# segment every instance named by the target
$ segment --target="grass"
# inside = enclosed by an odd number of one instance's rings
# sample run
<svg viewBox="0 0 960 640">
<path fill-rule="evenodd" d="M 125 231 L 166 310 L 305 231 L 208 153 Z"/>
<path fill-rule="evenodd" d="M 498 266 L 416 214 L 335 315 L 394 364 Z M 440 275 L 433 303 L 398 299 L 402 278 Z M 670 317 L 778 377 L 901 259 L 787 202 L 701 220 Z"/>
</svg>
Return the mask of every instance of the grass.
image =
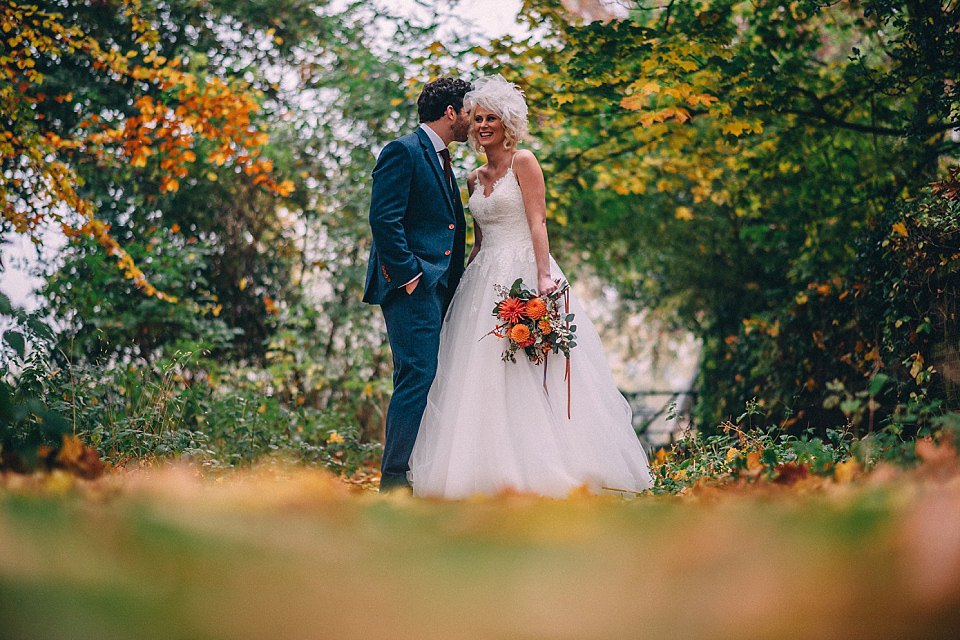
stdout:
<svg viewBox="0 0 960 640">
<path fill-rule="evenodd" d="M 848 484 L 822 479 L 785 488 L 768 483 L 694 487 L 683 495 L 624 500 L 581 496 L 557 502 L 517 495 L 449 503 L 383 496 L 348 486 L 327 472 L 275 465 L 204 479 L 188 468 L 176 467 L 112 474 L 90 483 L 59 474 L 32 478 L 6 476 L 0 496 L 0 637 L 11 640 L 40 638 L 79 639 L 414 638 L 418 639 L 767 638 L 953 638 L 960 619 L 960 471 L 954 458 L 906 472 L 883 467 Z"/>
</svg>

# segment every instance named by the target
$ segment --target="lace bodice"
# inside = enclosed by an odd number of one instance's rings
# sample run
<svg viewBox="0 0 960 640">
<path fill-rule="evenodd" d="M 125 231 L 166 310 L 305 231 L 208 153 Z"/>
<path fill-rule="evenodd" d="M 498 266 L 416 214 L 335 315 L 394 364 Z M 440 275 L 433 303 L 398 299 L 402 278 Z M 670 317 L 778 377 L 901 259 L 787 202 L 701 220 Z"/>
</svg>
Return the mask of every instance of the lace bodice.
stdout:
<svg viewBox="0 0 960 640">
<path fill-rule="evenodd" d="M 469 200 L 470 212 L 479 225 L 482 233 L 481 251 L 500 249 L 516 245 L 532 247 L 531 234 L 525 211 L 521 190 L 511 166 L 504 175 L 495 183 L 489 196 L 484 196 L 484 186 L 478 182 Z"/>
</svg>

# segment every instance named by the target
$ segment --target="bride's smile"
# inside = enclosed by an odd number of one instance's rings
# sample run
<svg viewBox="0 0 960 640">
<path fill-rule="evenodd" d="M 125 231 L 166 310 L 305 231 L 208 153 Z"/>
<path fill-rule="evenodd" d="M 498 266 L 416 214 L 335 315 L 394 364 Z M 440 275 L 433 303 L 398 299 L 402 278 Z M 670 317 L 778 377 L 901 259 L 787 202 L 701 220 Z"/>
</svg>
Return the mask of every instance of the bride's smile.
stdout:
<svg viewBox="0 0 960 640">
<path fill-rule="evenodd" d="M 478 142 L 482 147 L 487 148 L 494 147 L 503 142 L 505 135 L 502 121 L 496 114 L 481 107 L 477 107 L 474 116 L 474 133 Z"/>
</svg>

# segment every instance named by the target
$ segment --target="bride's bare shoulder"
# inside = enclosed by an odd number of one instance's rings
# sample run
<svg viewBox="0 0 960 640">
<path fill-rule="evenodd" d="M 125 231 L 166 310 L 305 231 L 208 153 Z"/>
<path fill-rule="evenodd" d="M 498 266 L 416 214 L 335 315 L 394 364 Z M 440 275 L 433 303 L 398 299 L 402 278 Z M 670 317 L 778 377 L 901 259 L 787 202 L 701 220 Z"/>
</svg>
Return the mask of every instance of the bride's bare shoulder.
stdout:
<svg viewBox="0 0 960 640">
<path fill-rule="evenodd" d="M 539 163 L 532 151 L 525 149 L 521 149 L 516 152 L 513 161 L 513 169 L 519 178 L 526 175 L 534 175 L 542 173 Z"/>
<path fill-rule="evenodd" d="M 527 164 L 534 163 L 538 164 L 536 157 L 532 151 L 528 149 L 519 149 L 515 152 L 513 161 L 515 166 L 518 164 Z"/>
</svg>

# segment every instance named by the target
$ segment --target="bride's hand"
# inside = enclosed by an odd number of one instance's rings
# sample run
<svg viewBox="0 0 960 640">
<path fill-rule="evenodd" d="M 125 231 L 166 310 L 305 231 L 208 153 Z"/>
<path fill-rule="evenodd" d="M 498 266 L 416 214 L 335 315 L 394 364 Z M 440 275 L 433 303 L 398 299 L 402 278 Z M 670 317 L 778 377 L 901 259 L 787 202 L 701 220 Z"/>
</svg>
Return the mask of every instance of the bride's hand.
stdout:
<svg viewBox="0 0 960 640">
<path fill-rule="evenodd" d="M 539 295 L 547 295 L 557 290 L 558 286 L 549 275 L 545 276 L 540 276 L 538 280 Z"/>
</svg>

